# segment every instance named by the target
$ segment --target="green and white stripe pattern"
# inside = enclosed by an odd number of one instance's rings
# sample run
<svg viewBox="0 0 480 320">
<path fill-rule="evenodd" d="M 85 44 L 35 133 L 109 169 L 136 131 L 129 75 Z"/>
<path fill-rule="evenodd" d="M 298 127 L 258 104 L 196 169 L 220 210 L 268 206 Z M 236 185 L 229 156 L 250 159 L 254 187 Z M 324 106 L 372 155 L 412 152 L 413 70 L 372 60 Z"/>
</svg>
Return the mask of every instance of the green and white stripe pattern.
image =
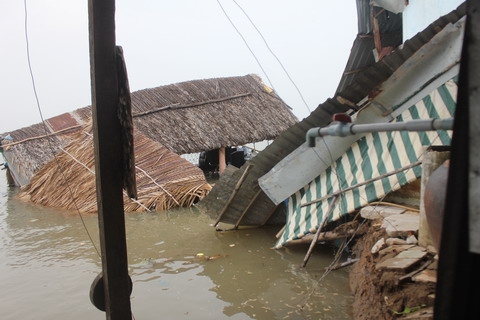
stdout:
<svg viewBox="0 0 480 320">
<path fill-rule="evenodd" d="M 417 179 L 421 176 L 421 166 L 416 166 L 412 168 L 377 180 L 339 194 L 336 201 L 332 212 L 326 218 L 331 197 L 327 196 L 345 189 L 405 167 L 409 166 L 421 160 L 426 147 L 433 145 L 450 145 L 452 131 L 437 131 L 417 132 L 397 131 L 393 132 L 370 133 L 357 141 L 323 173 L 288 199 L 288 208 L 287 223 L 284 231 L 274 247 L 279 248 L 288 241 L 301 238 L 307 234 L 316 232 L 317 228 L 323 224 L 325 219 L 329 222 L 337 221 L 342 217 L 388 194 Z M 442 118 L 453 117 L 456 105 L 457 85 L 454 80 L 450 80 L 393 120 L 399 122 L 417 119 Z M 324 200 L 301 207 L 302 205 L 321 198 Z"/>
</svg>

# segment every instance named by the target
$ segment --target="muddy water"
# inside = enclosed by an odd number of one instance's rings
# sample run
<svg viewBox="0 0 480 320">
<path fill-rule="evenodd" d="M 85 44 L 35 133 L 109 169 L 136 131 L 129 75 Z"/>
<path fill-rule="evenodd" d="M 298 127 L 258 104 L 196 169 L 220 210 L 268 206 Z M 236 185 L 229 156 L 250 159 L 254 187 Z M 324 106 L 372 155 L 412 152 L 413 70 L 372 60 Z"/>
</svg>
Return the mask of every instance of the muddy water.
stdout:
<svg viewBox="0 0 480 320">
<path fill-rule="evenodd" d="M 347 282 L 347 269 L 331 272 L 320 281 L 324 268 L 332 262 L 334 248 L 320 246 L 309 261 L 307 268 L 300 268 L 307 247 L 284 250 L 271 250 L 278 228 L 217 232 L 210 226 L 211 220 L 194 208 L 157 213 L 126 215 L 127 242 L 129 258 L 129 271 L 133 281 L 133 292 L 131 298 L 134 319 L 351 319 L 350 307 L 352 299 Z M 94 307 L 89 300 L 90 284 L 101 269 L 100 259 L 85 230 L 89 231 L 95 244 L 99 246 L 97 216 L 84 216 L 84 225 L 78 215 L 43 209 L 16 201 L 13 197 L 14 191 L 7 188 L 1 177 L 0 185 L 0 319 L 105 319 L 105 314 Z"/>
</svg>

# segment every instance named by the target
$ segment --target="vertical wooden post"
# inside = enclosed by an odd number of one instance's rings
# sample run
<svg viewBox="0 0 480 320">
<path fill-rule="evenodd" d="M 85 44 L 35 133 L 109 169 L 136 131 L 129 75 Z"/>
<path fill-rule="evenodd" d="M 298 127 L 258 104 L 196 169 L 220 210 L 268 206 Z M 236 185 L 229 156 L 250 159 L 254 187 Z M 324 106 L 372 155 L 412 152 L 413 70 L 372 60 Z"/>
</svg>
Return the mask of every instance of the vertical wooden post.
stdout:
<svg viewBox="0 0 480 320">
<path fill-rule="evenodd" d="M 130 294 L 131 290 L 128 269 L 122 187 L 122 153 L 121 128 L 117 114 L 118 100 L 118 88 L 115 55 L 115 0 L 89 0 L 89 30 L 92 100 L 92 109 L 98 212 L 99 227 L 102 256 L 103 279 L 105 291 L 105 302 L 106 318 L 114 320 L 131 320 Z"/>
<path fill-rule="evenodd" d="M 224 147 L 220 147 L 222 148 L 219 148 L 219 160 L 218 158 L 219 164 L 219 172 L 220 176 L 222 174 L 226 167 L 226 150 Z"/>
<path fill-rule="evenodd" d="M 327 223 L 332 213 L 335 206 L 335 203 L 339 195 L 334 195 L 330 201 L 328 210 L 325 216 L 323 223 L 318 227 L 311 243 L 302 263 L 302 267 L 305 267 L 311 255 L 314 248 L 318 241 L 320 233 Z"/>
<path fill-rule="evenodd" d="M 480 97 L 479 93 L 480 81 L 480 2 L 475 0 L 466 0 L 467 14 L 459 76 L 457 106 L 455 112 L 455 119 L 451 147 L 451 156 L 443 225 L 443 230 L 449 230 L 442 234 L 438 265 L 434 312 L 434 320 L 441 320 L 460 319 L 473 320 L 478 318 L 477 310 L 480 299 L 480 291 L 478 287 L 480 280 L 480 253 L 472 250 L 470 246 L 474 244 L 474 239 L 470 238 L 469 230 L 478 237 L 480 227 L 475 230 L 475 225 L 470 222 L 468 217 L 479 216 L 480 209 L 472 207 L 478 200 L 479 196 L 476 187 L 479 180 L 478 167 L 478 157 L 474 158 L 480 148 L 478 119 L 480 119 Z"/>
</svg>

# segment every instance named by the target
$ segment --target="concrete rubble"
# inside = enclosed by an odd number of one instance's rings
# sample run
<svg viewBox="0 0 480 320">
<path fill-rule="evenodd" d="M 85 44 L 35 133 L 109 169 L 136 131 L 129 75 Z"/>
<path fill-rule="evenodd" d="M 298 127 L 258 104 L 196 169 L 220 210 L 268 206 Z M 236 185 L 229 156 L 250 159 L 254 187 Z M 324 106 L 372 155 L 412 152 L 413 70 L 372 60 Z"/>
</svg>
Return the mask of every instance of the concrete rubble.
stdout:
<svg viewBox="0 0 480 320">
<path fill-rule="evenodd" d="M 397 291 L 401 291 L 406 287 L 406 283 L 413 285 L 427 284 L 431 288 L 435 288 L 437 277 L 438 254 L 433 246 L 423 247 L 418 245 L 419 213 L 402 208 L 379 205 L 364 207 L 360 213 L 363 218 L 372 220 L 372 225 L 376 225 L 379 230 L 384 229 L 383 236 L 362 254 L 370 256 L 367 260 L 373 261 L 375 272 L 381 280 L 388 278 L 390 282 L 397 286 Z M 434 289 L 417 309 L 413 310 L 407 306 L 393 305 L 388 309 L 392 318 L 411 319 L 433 319 Z M 396 308 L 401 308 L 396 312 L 392 312 Z M 381 287 L 384 283 L 377 283 Z M 381 302 L 388 305 L 387 301 Z M 384 298 L 388 300 L 386 293 Z"/>
</svg>

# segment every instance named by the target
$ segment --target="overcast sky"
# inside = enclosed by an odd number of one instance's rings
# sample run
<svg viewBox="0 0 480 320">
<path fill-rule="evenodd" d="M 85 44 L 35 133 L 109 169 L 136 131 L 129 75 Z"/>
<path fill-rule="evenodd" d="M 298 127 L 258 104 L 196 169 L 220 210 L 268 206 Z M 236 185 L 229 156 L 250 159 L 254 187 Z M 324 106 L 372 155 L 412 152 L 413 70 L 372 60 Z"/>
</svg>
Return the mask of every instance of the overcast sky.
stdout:
<svg viewBox="0 0 480 320">
<path fill-rule="evenodd" d="M 252 73 L 258 74 L 264 82 L 273 87 L 284 101 L 292 107 L 295 115 L 301 120 L 309 114 L 307 107 L 294 86 L 275 57 L 279 59 L 303 96 L 310 111 L 333 95 L 346 64 L 357 30 L 356 1 L 280 0 L 189 0 L 162 1 L 158 0 L 118 0 L 116 4 L 116 41 L 124 50 L 131 91 L 191 80 L 230 76 L 241 76 Z M 88 0 L 27 0 L 27 31 L 31 66 L 42 115 L 44 119 L 91 104 L 89 48 L 88 43 Z M 0 0 L 0 101 L 1 105 L 0 132 L 6 132 L 40 122 L 41 118 L 35 97 L 28 64 L 24 0 Z M 219 2 L 244 38 L 260 63 L 261 67 L 225 15 Z M 275 56 L 268 49 L 263 40 L 240 8 L 244 10 L 264 37 Z"/>
</svg>

